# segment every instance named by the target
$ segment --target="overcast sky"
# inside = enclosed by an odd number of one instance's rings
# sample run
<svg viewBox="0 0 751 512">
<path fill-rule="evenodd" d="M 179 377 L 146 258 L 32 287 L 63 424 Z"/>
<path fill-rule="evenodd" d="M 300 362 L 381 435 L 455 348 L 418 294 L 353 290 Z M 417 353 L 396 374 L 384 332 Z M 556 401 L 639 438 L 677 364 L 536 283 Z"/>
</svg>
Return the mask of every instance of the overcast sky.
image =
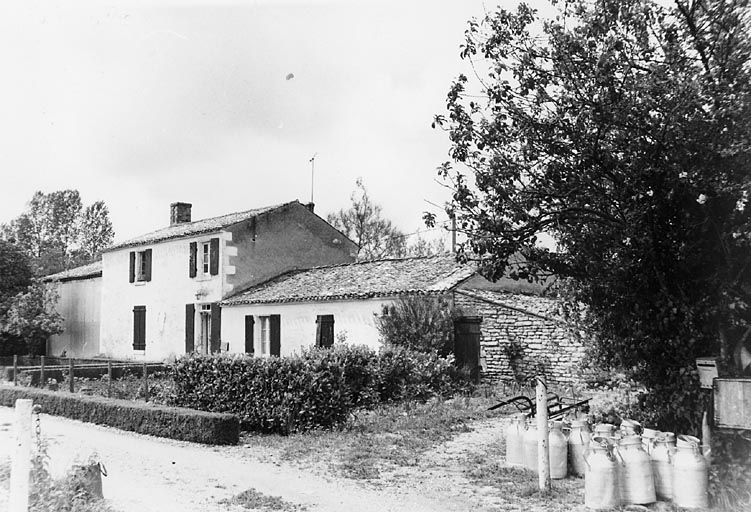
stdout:
<svg viewBox="0 0 751 512">
<path fill-rule="evenodd" d="M 466 68 L 458 56 L 467 20 L 504 1 L 481 0 L 381 1 L 349 0 L 249 1 L 88 1 L 29 2 L 18 0 L 0 6 L 0 51 L 2 55 L 0 165 L 0 223 L 18 216 L 35 190 L 79 189 L 86 204 L 102 199 L 108 204 L 118 241 L 162 227 L 169 223 L 169 203 L 180 200 L 193 203 L 193 220 L 297 199 L 307 203 L 311 193 L 309 158 L 316 153 L 314 202 L 319 215 L 348 206 L 356 178 L 362 177 L 374 200 L 383 206 L 385 215 L 408 233 L 422 228 L 421 212 L 447 200 L 449 194 L 435 182 L 435 168 L 446 159 L 449 143 L 446 133 L 431 129 L 432 116 L 445 110 L 445 97 L 452 79 Z"/>
</svg>

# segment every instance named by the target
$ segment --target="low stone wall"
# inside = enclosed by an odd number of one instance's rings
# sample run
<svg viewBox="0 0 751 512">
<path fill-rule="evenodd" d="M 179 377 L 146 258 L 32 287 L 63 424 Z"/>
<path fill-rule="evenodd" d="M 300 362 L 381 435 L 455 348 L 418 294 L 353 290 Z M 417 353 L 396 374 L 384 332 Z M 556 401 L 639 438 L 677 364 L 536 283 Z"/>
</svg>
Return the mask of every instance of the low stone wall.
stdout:
<svg viewBox="0 0 751 512">
<path fill-rule="evenodd" d="M 457 290 L 454 295 L 455 306 L 461 309 L 463 314 L 481 316 L 483 320 L 481 326 L 481 356 L 484 361 L 482 375 L 486 381 L 513 380 L 520 382 L 533 377 L 538 371 L 538 367 L 543 368 L 549 382 L 556 384 L 571 384 L 581 382 L 580 364 L 584 353 L 584 347 L 576 332 L 557 316 L 558 305 L 555 300 L 537 296 L 487 290 Z"/>
</svg>

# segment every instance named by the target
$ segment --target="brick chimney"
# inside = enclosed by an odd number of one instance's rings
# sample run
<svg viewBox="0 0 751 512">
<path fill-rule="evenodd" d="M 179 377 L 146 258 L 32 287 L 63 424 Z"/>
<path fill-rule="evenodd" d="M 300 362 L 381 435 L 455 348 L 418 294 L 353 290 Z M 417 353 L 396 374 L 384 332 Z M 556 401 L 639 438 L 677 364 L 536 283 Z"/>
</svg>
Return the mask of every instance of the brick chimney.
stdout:
<svg viewBox="0 0 751 512">
<path fill-rule="evenodd" d="M 172 226 L 183 223 L 187 223 L 191 222 L 191 212 L 192 204 L 188 203 L 179 202 L 175 202 L 170 205 L 170 226 Z"/>
</svg>

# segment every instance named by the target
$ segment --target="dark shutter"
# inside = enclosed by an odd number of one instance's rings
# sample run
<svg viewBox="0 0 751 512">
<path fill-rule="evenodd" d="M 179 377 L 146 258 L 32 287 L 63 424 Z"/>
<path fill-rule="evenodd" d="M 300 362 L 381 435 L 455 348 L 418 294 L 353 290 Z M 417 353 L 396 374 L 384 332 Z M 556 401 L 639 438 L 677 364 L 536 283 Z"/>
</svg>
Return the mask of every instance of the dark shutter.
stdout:
<svg viewBox="0 0 751 512">
<path fill-rule="evenodd" d="M 215 353 L 220 352 L 221 348 L 221 306 L 217 303 L 211 303 L 211 321 L 210 344 L 210 352 Z"/>
<path fill-rule="evenodd" d="M 145 350 L 146 337 L 145 334 L 145 328 L 146 306 L 135 306 L 133 310 L 134 316 L 134 323 L 133 350 Z"/>
<path fill-rule="evenodd" d="M 152 269 L 152 249 L 148 249 L 143 253 L 144 263 L 144 281 L 151 281 Z"/>
<path fill-rule="evenodd" d="M 280 356 L 280 315 L 270 315 L 270 355 L 275 356 Z"/>
<path fill-rule="evenodd" d="M 316 346 L 327 348 L 332 346 L 334 342 L 334 315 L 318 315 L 316 321 L 317 325 L 316 340 Z"/>
<path fill-rule="evenodd" d="M 136 255 L 134 251 L 131 251 L 129 255 L 130 259 L 129 268 L 129 282 L 132 283 L 135 281 L 135 267 Z"/>
<path fill-rule="evenodd" d="M 189 275 L 191 278 L 196 277 L 197 273 L 197 242 L 191 242 L 190 245 L 189 271 Z"/>
<path fill-rule="evenodd" d="M 219 238 L 212 238 L 210 241 L 210 275 L 218 275 L 219 271 Z"/>
<path fill-rule="evenodd" d="M 194 304 L 186 304 L 185 327 L 185 352 L 190 353 L 194 351 L 194 345 L 195 335 L 194 331 L 195 321 L 195 308 Z"/>
<path fill-rule="evenodd" d="M 248 354 L 254 354 L 254 317 L 251 315 L 245 315 L 245 352 Z"/>
</svg>

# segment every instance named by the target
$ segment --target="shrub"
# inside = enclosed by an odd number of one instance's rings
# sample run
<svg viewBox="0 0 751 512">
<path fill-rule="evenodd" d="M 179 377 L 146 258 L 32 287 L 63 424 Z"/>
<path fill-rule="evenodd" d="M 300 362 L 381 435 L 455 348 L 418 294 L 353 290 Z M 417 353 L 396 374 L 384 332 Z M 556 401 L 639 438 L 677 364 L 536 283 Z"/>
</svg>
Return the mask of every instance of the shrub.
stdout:
<svg viewBox="0 0 751 512">
<path fill-rule="evenodd" d="M 383 307 L 382 315 L 376 319 L 376 325 L 383 342 L 387 344 L 396 345 L 423 352 L 437 351 L 442 357 L 453 353 L 454 346 L 453 331 L 453 312 L 450 304 L 444 297 L 420 296 L 408 296 L 397 300 L 394 304 Z"/>
<path fill-rule="evenodd" d="M 173 399 L 175 404 L 203 410 L 238 414 L 243 428 L 264 432 L 288 433 L 341 425 L 354 410 L 373 408 L 377 403 L 406 399 L 424 400 L 436 395 L 448 395 L 463 387 L 462 374 L 452 366 L 450 360 L 440 358 L 435 354 L 422 354 L 399 347 L 387 347 L 378 352 L 363 346 L 338 345 L 330 349 L 308 349 L 299 355 L 282 358 L 254 358 L 243 355 L 188 355 L 174 362 L 172 373 L 175 384 Z"/>
<path fill-rule="evenodd" d="M 21 387 L 0 386 L 0 405 L 12 407 L 16 399 L 23 398 L 31 399 L 42 407 L 43 412 L 91 423 L 106 425 L 123 430 L 187 441 L 209 444 L 237 444 L 239 437 L 239 426 L 237 417 L 226 414 L 213 414 L 208 412 L 156 405 L 148 403 L 104 398 L 95 396 L 82 396 L 68 393 Z"/>
</svg>

